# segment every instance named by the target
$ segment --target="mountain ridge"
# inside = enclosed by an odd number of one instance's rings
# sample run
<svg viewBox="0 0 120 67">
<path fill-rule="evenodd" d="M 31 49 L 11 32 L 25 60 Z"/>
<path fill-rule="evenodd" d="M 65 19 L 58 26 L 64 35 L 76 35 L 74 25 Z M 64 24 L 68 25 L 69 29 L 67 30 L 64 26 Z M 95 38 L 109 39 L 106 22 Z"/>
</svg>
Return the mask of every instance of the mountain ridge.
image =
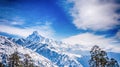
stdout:
<svg viewBox="0 0 120 67">
<path fill-rule="evenodd" d="M 71 67 L 89 67 L 89 64 L 85 64 L 88 63 L 90 55 L 88 51 L 87 53 L 85 50 L 85 52 L 80 50 L 81 48 L 80 46 L 76 45 L 71 45 L 58 41 L 53 40 L 48 38 L 46 38 L 40 35 L 39 34 L 37 31 L 35 31 L 27 37 L 25 38 L 20 38 L 14 39 L 16 38 L 9 38 L 8 36 L 8 40 L 12 41 L 12 42 L 17 44 L 23 47 L 24 48 L 29 49 L 29 50 L 34 52 L 46 58 L 51 62 L 56 65 L 60 67 L 66 67 L 64 66 Z M 118 56 L 119 56 L 119 52 L 118 54 L 110 53 L 109 52 L 109 56 L 112 57 L 113 54 L 115 58 L 116 57 L 119 63 L 120 63 L 120 60 Z"/>
<path fill-rule="evenodd" d="M 43 66 L 44 67 L 48 66 L 49 67 L 54 67 L 52 66 L 57 67 L 57 66 L 53 64 L 55 63 L 53 63 L 49 60 L 41 55 L 38 54 L 28 49 L 16 44 L 16 43 L 13 42 L 8 39 L 6 38 L 8 37 L 0 36 L 0 63 L 1 61 L 2 63 L 7 65 L 8 60 L 7 59 L 2 57 L 3 56 L 9 57 L 8 56 L 16 51 L 18 51 L 18 52 L 21 57 L 22 55 L 21 60 L 24 59 L 24 54 L 29 54 L 32 59 L 34 60 L 34 64 L 38 66 Z M 4 60 L 7 62 L 3 62 L 4 61 Z M 33 58 L 33 56 L 34 56 L 34 57 Z M 36 59 L 35 60 L 35 58 L 36 58 Z M 38 64 L 38 62 L 39 62 L 39 63 Z"/>
<path fill-rule="evenodd" d="M 41 36 L 40 37 L 36 31 L 34 32 L 26 38 L 26 41 L 24 43 L 24 47 L 28 48 L 40 54 L 41 55 L 42 55 L 50 60 L 56 64 L 60 67 L 66 66 L 70 66 L 74 67 L 74 66 L 78 67 L 82 67 L 82 66 L 79 62 L 74 59 L 71 59 L 69 56 L 69 55 L 64 54 L 64 53 L 56 48 L 57 47 L 58 47 L 62 44 L 64 44 L 59 42 L 59 44 L 57 44 L 58 42 L 51 39 L 45 38 Z M 18 42 L 19 43 L 17 40 L 16 43 Z M 67 60 L 64 60 L 65 59 Z"/>
</svg>

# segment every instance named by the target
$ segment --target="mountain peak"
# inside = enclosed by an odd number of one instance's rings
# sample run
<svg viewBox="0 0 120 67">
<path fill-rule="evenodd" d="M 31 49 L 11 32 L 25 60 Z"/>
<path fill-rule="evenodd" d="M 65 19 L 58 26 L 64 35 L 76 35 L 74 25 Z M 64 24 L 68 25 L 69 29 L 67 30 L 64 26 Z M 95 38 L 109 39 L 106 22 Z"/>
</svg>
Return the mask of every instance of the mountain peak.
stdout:
<svg viewBox="0 0 120 67">
<path fill-rule="evenodd" d="M 40 42 L 42 40 L 44 39 L 42 38 L 45 38 L 40 35 L 39 34 L 37 31 L 33 31 L 33 33 L 26 38 L 26 40 L 34 42 Z"/>
<path fill-rule="evenodd" d="M 39 35 L 40 34 L 36 31 L 33 31 L 34 36 L 35 35 Z"/>
</svg>

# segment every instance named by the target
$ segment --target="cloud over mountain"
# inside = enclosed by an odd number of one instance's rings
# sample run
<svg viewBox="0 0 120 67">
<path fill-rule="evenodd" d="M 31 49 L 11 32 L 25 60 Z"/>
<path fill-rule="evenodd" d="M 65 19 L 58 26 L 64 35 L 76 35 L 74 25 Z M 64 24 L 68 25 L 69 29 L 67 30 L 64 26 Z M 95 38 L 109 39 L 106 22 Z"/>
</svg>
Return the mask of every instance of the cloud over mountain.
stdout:
<svg viewBox="0 0 120 67">
<path fill-rule="evenodd" d="M 11 34 L 20 36 L 25 37 L 27 37 L 31 32 L 32 34 L 32 32 L 37 30 L 39 34 L 43 36 L 52 38 L 54 34 L 54 31 L 49 23 L 45 23 L 44 25 L 34 26 L 30 27 L 26 27 L 22 28 L 11 26 L 4 25 L 0 25 L 0 32 L 3 32 Z"/>
<path fill-rule="evenodd" d="M 84 34 L 80 34 L 69 37 L 65 39 L 62 40 L 67 43 L 71 44 L 75 45 L 73 44 L 78 44 L 82 46 L 82 50 L 90 50 L 92 46 L 97 45 L 103 48 L 108 51 L 113 52 L 120 52 L 120 48 L 119 50 L 120 44 L 119 46 L 120 42 L 119 44 L 118 41 L 116 41 L 113 37 L 109 38 L 111 37 L 107 38 L 103 35 L 97 35 L 90 33 L 82 33 Z"/>
</svg>

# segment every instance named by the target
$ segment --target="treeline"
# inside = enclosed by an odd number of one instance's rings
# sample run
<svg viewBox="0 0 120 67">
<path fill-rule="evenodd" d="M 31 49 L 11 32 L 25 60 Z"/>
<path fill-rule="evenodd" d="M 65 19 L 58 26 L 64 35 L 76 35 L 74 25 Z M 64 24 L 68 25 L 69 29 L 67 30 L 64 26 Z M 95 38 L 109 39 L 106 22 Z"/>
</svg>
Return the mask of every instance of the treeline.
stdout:
<svg viewBox="0 0 120 67">
<path fill-rule="evenodd" d="M 94 46 L 93 47 L 90 52 L 91 56 L 90 61 L 89 59 L 89 63 L 90 67 L 120 67 L 117 61 L 113 58 L 108 58 L 107 53 L 103 50 L 100 48 L 98 48 L 100 47 L 96 45 Z"/>
<path fill-rule="evenodd" d="M 24 56 L 24 58 L 21 59 L 18 53 L 19 52 L 15 52 L 9 56 L 5 55 L 7 54 L 2 54 L 1 56 L 2 58 L 2 62 L 0 62 L 0 67 L 36 67 L 33 63 L 32 59 L 31 58 L 28 54 L 24 54 L 23 58 Z"/>
<path fill-rule="evenodd" d="M 89 62 L 89 67 L 120 67 L 117 61 L 113 58 L 108 58 L 107 54 L 108 53 L 100 48 L 98 48 L 100 47 L 96 45 L 94 46 L 93 47 L 90 52 L 91 56 Z M 18 52 L 17 51 L 15 52 L 9 56 L 5 54 L 3 54 L 1 55 L 2 59 L 2 62 L 0 62 L 0 67 L 38 67 L 34 65 L 32 60 L 30 56 L 28 54 L 24 54 L 24 57 L 23 55 L 22 60 L 20 57 Z"/>
</svg>

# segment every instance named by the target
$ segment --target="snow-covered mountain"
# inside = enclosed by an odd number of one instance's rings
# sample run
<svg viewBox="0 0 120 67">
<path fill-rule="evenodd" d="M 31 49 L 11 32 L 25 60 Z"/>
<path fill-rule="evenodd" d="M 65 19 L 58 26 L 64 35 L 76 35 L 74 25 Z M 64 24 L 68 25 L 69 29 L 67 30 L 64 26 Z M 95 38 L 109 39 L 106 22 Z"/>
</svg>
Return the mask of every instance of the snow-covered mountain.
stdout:
<svg viewBox="0 0 120 67">
<path fill-rule="evenodd" d="M 48 59 L 37 53 L 29 49 L 23 47 L 19 45 L 18 45 L 10 40 L 6 37 L 2 36 L 0 36 L 0 62 L 1 62 L 5 65 L 7 65 L 8 60 L 7 56 L 8 57 L 13 53 L 16 51 L 19 53 L 20 59 L 22 62 L 24 60 L 25 56 L 24 55 L 28 54 L 31 58 L 33 60 L 34 64 L 35 65 L 39 67 L 58 67 Z"/>
<path fill-rule="evenodd" d="M 80 55 L 71 54 L 67 52 L 66 53 L 64 49 L 69 48 L 65 46 L 67 46 L 67 44 L 61 42 L 55 41 L 54 40 L 43 37 L 36 32 L 38 31 L 35 31 L 25 39 L 19 39 L 15 41 L 16 43 L 22 45 L 23 47 L 31 49 L 31 50 L 36 52 L 50 60 L 52 62 L 60 67 L 66 67 L 64 66 L 71 67 L 81 67 L 83 66 L 79 63 L 81 62 L 78 62 L 76 58 L 80 58 L 82 56 Z"/>
<path fill-rule="evenodd" d="M 72 45 L 64 43 L 60 41 L 56 41 L 48 38 L 42 37 L 44 36 L 39 35 L 37 31 L 34 31 L 33 33 L 26 38 L 20 38 L 18 39 L 6 37 L 1 36 L 0 39 L 0 51 L 1 51 L 0 53 L 6 54 L 7 56 L 14 52 L 16 49 L 17 47 L 17 52 L 18 50 L 20 56 L 23 58 L 24 58 L 24 54 L 29 54 L 32 58 L 34 61 L 35 65 L 39 66 L 43 65 L 43 67 L 57 67 L 55 66 L 62 67 L 89 67 L 88 60 L 89 62 L 90 56 L 89 51 L 81 51 L 81 49 L 82 47 L 76 44 L 77 45 Z M 113 58 L 117 59 L 118 63 L 120 63 L 120 57 L 119 59 L 120 54 L 118 53 L 108 53 L 108 57 L 115 57 Z M 1 57 L 1 61 L 2 63 L 2 59 Z M 44 66 L 47 65 L 49 66 Z"/>
</svg>

